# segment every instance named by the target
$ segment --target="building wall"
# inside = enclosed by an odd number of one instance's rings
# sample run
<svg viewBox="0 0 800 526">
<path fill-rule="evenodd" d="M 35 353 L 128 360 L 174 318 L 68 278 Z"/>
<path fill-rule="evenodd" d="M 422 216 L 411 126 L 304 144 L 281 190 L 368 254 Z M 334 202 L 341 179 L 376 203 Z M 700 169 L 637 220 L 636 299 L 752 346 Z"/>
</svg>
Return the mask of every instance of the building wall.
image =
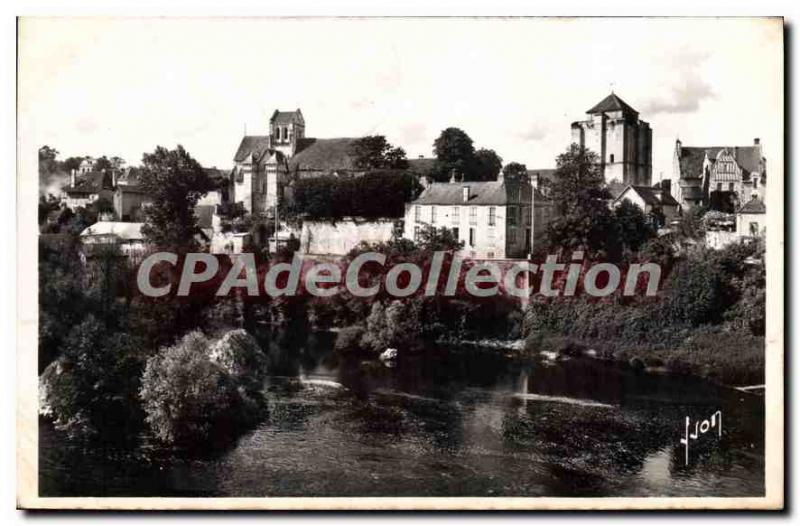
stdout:
<svg viewBox="0 0 800 526">
<path fill-rule="evenodd" d="M 604 175 L 606 182 L 617 180 L 626 184 L 643 185 L 651 186 L 652 174 L 652 132 L 648 123 L 641 121 L 633 123 L 625 119 L 621 112 L 609 112 L 605 114 L 592 115 L 587 120 L 573 123 L 572 128 L 572 141 L 598 154 L 604 167 Z"/>
<path fill-rule="evenodd" d="M 134 220 L 134 214 L 148 203 L 152 202 L 151 198 L 145 194 L 137 192 L 126 192 L 117 190 L 114 194 L 113 203 L 116 216 L 119 221 L 130 221 Z"/>
<path fill-rule="evenodd" d="M 506 206 L 472 205 L 417 205 L 409 204 L 406 208 L 403 237 L 414 240 L 419 232 L 429 227 L 458 229 L 458 238 L 464 245 L 462 254 L 471 258 L 486 259 L 500 259 L 508 257 L 521 257 L 525 251 L 519 247 L 525 247 L 526 228 L 524 224 L 519 222 L 513 229 L 515 233 L 511 234 L 512 227 L 508 227 L 508 210 Z M 492 207 L 494 210 L 494 225 L 489 224 Z M 472 244 L 470 240 L 470 230 L 472 233 Z"/>
<path fill-rule="evenodd" d="M 393 219 L 381 219 L 368 221 L 355 219 L 344 219 L 335 222 L 327 221 L 303 221 L 300 237 L 300 251 L 305 254 L 336 255 L 345 255 L 362 242 L 373 243 L 388 242 L 393 238 L 397 221 Z"/>
<path fill-rule="evenodd" d="M 741 237 L 748 237 L 753 236 L 751 229 L 751 225 L 754 224 L 757 231 L 757 236 L 762 238 L 765 234 L 766 226 L 766 214 L 736 214 L 736 234 Z"/>
</svg>

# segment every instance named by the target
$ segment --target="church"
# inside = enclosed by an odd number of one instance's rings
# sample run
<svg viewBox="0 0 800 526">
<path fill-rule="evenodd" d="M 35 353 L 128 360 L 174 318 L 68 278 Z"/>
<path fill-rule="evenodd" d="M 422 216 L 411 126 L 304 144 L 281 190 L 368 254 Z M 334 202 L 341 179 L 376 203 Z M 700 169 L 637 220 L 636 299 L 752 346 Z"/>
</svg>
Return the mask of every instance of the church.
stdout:
<svg viewBox="0 0 800 526">
<path fill-rule="evenodd" d="M 268 135 L 244 135 L 233 159 L 234 163 L 227 195 L 229 203 L 240 203 L 249 214 L 272 216 L 276 206 L 286 198 L 293 180 L 330 174 L 341 175 L 357 172 L 349 150 L 356 138 L 341 138 L 319 139 L 306 137 L 306 125 L 301 110 L 291 111 L 275 110 L 269 120 Z"/>
<path fill-rule="evenodd" d="M 586 112 L 587 118 L 582 121 L 573 122 L 571 126 L 572 142 L 588 149 L 598 154 L 606 183 L 617 182 L 623 185 L 652 186 L 652 131 L 649 124 L 639 118 L 639 113 L 613 92 Z"/>
</svg>

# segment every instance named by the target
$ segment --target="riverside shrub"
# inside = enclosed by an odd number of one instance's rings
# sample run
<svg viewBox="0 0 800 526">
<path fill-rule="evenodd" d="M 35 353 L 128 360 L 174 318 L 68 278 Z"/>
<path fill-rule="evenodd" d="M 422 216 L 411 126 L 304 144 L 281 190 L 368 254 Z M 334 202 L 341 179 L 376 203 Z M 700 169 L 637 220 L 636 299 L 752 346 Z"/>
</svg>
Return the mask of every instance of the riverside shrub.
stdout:
<svg viewBox="0 0 800 526">
<path fill-rule="evenodd" d="M 140 395 L 146 415 L 145 419 L 157 438 L 169 443 L 202 442 L 219 437 L 232 436 L 236 429 L 256 420 L 260 403 L 249 394 L 239 368 L 250 360 L 237 356 L 232 347 L 242 347 L 243 339 L 235 335 L 214 344 L 198 331 L 192 331 L 176 344 L 162 349 L 148 360 L 143 374 Z M 244 346 L 251 350 L 249 341 Z"/>
</svg>

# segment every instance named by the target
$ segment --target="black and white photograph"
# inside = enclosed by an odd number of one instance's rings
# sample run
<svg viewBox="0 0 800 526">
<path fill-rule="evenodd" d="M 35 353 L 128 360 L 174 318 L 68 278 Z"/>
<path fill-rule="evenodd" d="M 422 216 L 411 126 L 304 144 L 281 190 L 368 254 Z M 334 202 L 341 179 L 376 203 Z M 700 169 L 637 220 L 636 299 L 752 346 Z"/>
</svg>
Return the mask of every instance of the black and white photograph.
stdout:
<svg viewBox="0 0 800 526">
<path fill-rule="evenodd" d="M 783 18 L 281 17 L 184 18 L 23 16 L 17 20 L 18 260 L 18 505 L 23 508 L 158 509 L 779 509 L 783 507 L 784 27 Z"/>
</svg>

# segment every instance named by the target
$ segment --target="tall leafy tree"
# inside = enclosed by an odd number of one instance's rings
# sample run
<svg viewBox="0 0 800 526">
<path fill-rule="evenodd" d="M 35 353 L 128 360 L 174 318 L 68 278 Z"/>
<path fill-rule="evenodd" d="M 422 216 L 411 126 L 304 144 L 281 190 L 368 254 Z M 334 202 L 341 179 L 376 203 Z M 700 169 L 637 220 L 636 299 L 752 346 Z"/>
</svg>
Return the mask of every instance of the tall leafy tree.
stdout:
<svg viewBox="0 0 800 526">
<path fill-rule="evenodd" d="M 408 165 L 405 152 L 402 148 L 393 146 L 386 140 L 385 136 L 379 135 L 366 136 L 354 141 L 350 148 L 349 154 L 353 157 L 355 165 L 359 168 L 364 170 L 385 169 L 405 169 Z"/>
<path fill-rule="evenodd" d="M 153 153 L 144 154 L 139 178 L 140 186 L 153 197 L 153 203 L 145 209 L 145 223 L 142 232 L 148 241 L 159 248 L 181 252 L 190 251 L 196 247 L 195 235 L 198 231 L 194 209 L 199 199 L 208 192 L 214 189 L 214 183 L 201 166 L 182 146 L 178 145 L 176 149 L 171 150 L 158 146 Z"/>
<path fill-rule="evenodd" d="M 551 252 L 583 250 L 593 257 L 601 259 L 617 260 L 622 256 L 622 248 L 618 226 L 613 213 L 608 206 L 608 201 L 611 197 L 604 183 L 604 179 L 597 154 L 574 143 L 567 150 L 556 158 L 557 166 L 551 191 L 551 196 L 558 216 L 548 224 L 546 235 Z"/>
<path fill-rule="evenodd" d="M 503 167 L 502 171 L 503 175 L 506 180 L 510 180 L 527 181 L 528 179 L 527 169 L 526 165 L 521 163 L 515 162 L 510 162 Z"/>
<path fill-rule="evenodd" d="M 468 180 L 483 181 L 492 181 L 497 179 L 502 167 L 502 159 L 494 150 L 482 148 L 475 152 L 473 166 L 468 175 Z"/>
<path fill-rule="evenodd" d="M 439 180 L 446 180 L 450 178 L 452 171 L 463 177 L 471 171 L 474 165 L 475 151 L 472 139 L 462 130 L 453 126 L 442 131 L 440 135 L 434 142 L 434 154 L 437 160 L 437 166 L 435 178 Z"/>
</svg>

